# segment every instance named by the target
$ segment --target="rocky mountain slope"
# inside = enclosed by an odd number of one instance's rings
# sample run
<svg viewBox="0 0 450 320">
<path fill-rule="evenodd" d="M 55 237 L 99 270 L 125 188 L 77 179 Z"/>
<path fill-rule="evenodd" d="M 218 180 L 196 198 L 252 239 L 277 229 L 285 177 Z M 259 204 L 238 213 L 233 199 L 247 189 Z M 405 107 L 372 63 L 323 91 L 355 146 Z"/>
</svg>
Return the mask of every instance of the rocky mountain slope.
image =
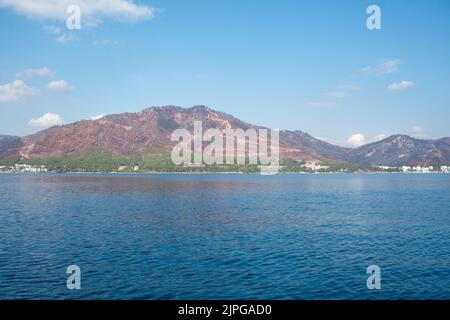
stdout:
<svg viewBox="0 0 450 320">
<path fill-rule="evenodd" d="M 397 166 L 406 165 L 422 165 L 445 164 L 450 163 L 450 138 L 445 138 L 434 140 L 426 140 L 416 139 L 406 135 L 393 135 L 380 141 L 365 145 L 353 150 L 351 154 L 350 161 L 355 163 L 362 164 Z"/>
<path fill-rule="evenodd" d="M 174 106 L 152 107 L 136 113 L 126 113 L 111 115 L 95 120 L 85 120 L 61 126 L 56 126 L 25 137 L 0 136 L 0 160 L 14 156 L 28 159 L 51 158 L 66 156 L 82 151 L 93 150 L 102 150 L 121 155 L 131 155 L 151 149 L 165 150 L 169 151 L 175 143 L 170 141 L 170 137 L 173 131 L 179 128 L 184 128 L 192 132 L 194 121 L 202 121 L 203 131 L 209 128 L 216 128 L 223 130 L 229 128 L 246 130 L 250 128 L 258 129 L 262 127 L 244 122 L 228 114 L 213 110 L 204 106 L 196 106 L 186 109 Z M 302 131 L 285 131 L 280 131 L 280 156 L 285 159 L 313 161 L 351 162 L 356 164 L 373 165 L 412 165 L 445 164 L 450 163 L 450 137 L 437 140 L 421 140 L 403 135 L 397 135 L 354 149 L 337 146 L 315 138 Z"/>
</svg>

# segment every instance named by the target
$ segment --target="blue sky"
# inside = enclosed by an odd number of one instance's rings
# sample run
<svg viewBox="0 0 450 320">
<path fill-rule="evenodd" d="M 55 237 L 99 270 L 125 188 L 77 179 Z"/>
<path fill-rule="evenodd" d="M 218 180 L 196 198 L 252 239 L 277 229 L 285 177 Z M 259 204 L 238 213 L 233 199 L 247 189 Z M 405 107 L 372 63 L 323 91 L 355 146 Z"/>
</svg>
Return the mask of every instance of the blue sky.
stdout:
<svg viewBox="0 0 450 320">
<path fill-rule="evenodd" d="M 231 114 L 245 121 L 280 129 L 302 130 L 333 143 L 344 145 L 357 145 L 375 140 L 390 134 L 403 133 L 422 138 L 436 138 L 449 136 L 450 102 L 450 2 L 445 0 L 419 1 L 313 1 L 199 0 L 145 1 L 107 0 L 112 5 L 105 8 L 97 6 L 98 1 L 61 0 L 57 3 L 81 4 L 81 30 L 67 30 L 65 7 L 54 5 L 56 0 L 0 0 L 0 134 L 23 135 L 33 133 L 51 124 L 68 123 L 102 114 L 139 111 L 149 106 L 176 105 L 186 107 L 202 104 Z M 369 30 L 366 26 L 366 7 L 376 3 L 381 9 L 382 30 Z"/>
</svg>

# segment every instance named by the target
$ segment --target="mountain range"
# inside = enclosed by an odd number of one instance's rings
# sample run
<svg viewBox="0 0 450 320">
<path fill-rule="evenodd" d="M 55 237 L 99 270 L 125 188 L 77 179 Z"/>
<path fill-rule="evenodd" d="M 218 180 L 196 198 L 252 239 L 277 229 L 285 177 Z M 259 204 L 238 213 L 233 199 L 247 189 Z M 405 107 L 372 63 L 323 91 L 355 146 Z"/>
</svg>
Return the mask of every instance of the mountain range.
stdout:
<svg viewBox="0 0 450 320">
<path fill-rule="evenodd" d="M 195 106 L 187 109 L 175 106 L 150 107 L 140 112 L 108 115 L 96 120 L 83 120 L 65 125 L 52 127 L 31 135 L 20 137 L 0 135 L 0 160 L 15 157 L 26 159 L 45 159 L 69 156 L 78 152 L 92 150 L 101 150 L 120 155 L 131 155 L 151 149 L 165 150 L 169 152 L 175 143 L 169 140 L 172 132 L 179 128 L 184 128 L 192 132 L 194 121 L 202 121 L 203 129 L 216 128 L 223 130 L 227 128 L 260 129 L 264 127 L 251 124 L 240 120 L 228 114 L 214 110 L 204 106 Z M 385 166 L 450 164 L 450 137 L 435 140 L 423 140 L 404 135 L 393 135 L 382 140 L 355 148 L 348 148 L 334 145 L 313 137 L 307 133 L 299 131 L 280 130 L 280 155 L 282 159 L 313 161 L 348 162 L 359 165 L 381 165 Z"/>
</svg>

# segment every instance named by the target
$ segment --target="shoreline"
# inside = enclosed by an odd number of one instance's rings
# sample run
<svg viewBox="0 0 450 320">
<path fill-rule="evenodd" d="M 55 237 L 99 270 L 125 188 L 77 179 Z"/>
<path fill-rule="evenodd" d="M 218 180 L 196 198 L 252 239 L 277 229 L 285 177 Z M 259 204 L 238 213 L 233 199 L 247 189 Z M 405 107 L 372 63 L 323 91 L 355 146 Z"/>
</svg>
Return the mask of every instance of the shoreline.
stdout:
<svg viewBox="0 0 450 320">
<path fill-rule="evenodd" d="M 271 174 L 269 175 L 258 172 L 232 172 L 234 171 L 226 172 L 176 172 L 178 171 L 168 172 L 153 171 L 143 172 L 119 172 L 115 171 L 111 172 L 77 172 L 79 171 L 71 172 L 53 172 L 50 171 L 46 172 L 0 172 L 0 174 L 31 174 L 35 175 L 58 174 L 64 175 L 65 174 L 106 174 L 129 175 L 197 175 L 213 174 L 236 175 L 259 175 L 263 176 L 290 175 L 315 175 L 338 174 L 450 174 L 446 172 L 386 172 L 380 171 L 376 172 L 370 171 L 346 172 L 279 172 L 275 174 Z"/>
</svg>

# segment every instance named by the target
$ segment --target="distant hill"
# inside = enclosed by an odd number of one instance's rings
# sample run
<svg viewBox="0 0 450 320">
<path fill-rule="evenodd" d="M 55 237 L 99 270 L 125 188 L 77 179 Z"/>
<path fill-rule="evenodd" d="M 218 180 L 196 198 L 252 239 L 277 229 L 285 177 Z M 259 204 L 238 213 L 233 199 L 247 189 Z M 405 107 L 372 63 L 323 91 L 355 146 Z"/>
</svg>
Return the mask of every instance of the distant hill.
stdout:
<svg viewBox="0 0 450 320">
<path fill-rule="evenodd" d="M 416 139 L 406 135 L 393 135 L 380 141 L 368 144 L 352 150 L 350 161 L 356 163 L 361 164 L 397 166 L 406 165 L 422 165 L 445 164 L 450 163 L 450 138 L 444 138 L 436 140 L 424 140 Z"/>
<path fill-rule="evenodd" d="M 67 157 L 92 150 L 108 152 L 120 156 L 129 156 L 155 150 L 168 154 L 175 143 L 170 141 L 171 134 L 175 129 L 184 128 L 192 132 L 194 121 L 202 121 L 203 129 L 216 128 L 223 130 L 227 128 L 256 129 L 263 127 L 244 122 L 228 114 L 213 110 L 204 106 L 195 106 L 187 109 L 175 106 L 150 107 L 140 112 L 108 115 L 96 120 L 84 120 L 61 126 L 56 126 L 25 137 L 0 136 L 0 159 L 11 157 L 18 157 L 26 159 L 43 159 Z M 396 135 L 377 142 L 365 145 L 355 149 L 340 147 L 315 138 L 305 132 L 281 130 L 280 135 L 280 154 L 283 159 L 310 161 L 348 162 L 364 165 L 387 165 L 391 166 L 408 165 L 450 164 L 450 138 L 435 140 L 421 140 L 403 135 Z"/>
<path fill-rule="evenodd" d="M 21 142 L 21 141 L 20 137 L 14 136 L 4 135 L 0 135 L 0 157 L 4 157 L 2 158 L 13 156 L 17 154 L 17 151 L 20 146 Z"/>
</svg>

